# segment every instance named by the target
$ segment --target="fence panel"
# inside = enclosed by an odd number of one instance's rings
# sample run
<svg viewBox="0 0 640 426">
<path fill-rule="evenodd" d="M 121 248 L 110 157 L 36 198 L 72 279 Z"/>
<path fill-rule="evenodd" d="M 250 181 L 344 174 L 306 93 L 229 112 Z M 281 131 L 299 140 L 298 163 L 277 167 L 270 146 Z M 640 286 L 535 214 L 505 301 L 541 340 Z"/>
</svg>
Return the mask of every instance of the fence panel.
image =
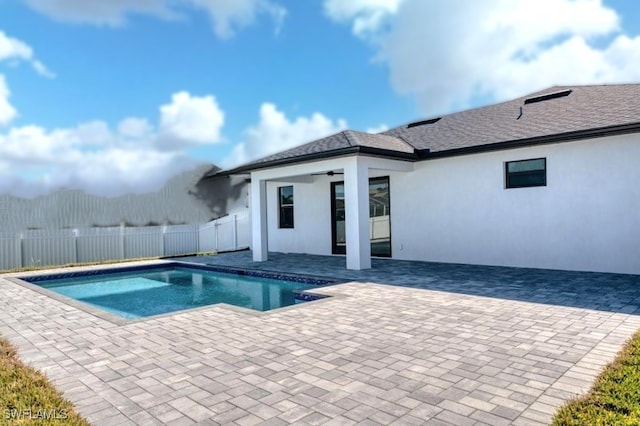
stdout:
<svg viewBox="0 0 640 426">
<path fill-rule="evenodd" d="M 251 236 L 250 218 L 247 210 L 223 217 L 205 224 L 145 227 L 129 228 L 125 227 L 91 228 L 71 230 L 38 230 L 26 231 L 21 235 L 0 235 L 0 269 L 10 269 L 25 266 L 48 266 L 82 262 L 95 262 L 146 257 L 169 256 L 195 253 L 201 251 L 228 251 L 249 247 Z"/>
<path fill-rule="evenodd" d="M 23 266 L 39 266 L 60 265 L 77 262 L 76 251 L 75 236 L 72 230 L 57 230 L 53 231 L 27 231 L 23 234 L 22 245 L 22 262 Z"/>
<path fill-rule="evenodd" d="M 17 268 L 21 266 L 21 245 L 19 236 L 13 236 L 9 237 L 4 237 L 0 238 L 0 270 Z"/>
<path fill-rule="evenodd" d="M 199 243 L 199 247 L 200 251 L 205 252 L 217 251 L 217 234 L 216 223 L 214 220 L 213 222 L 209 222 L 200 226 L 198 233 Z"/>
<path fill-rule="evenodd" d="M 157 226 L 155 227 L 124 228 L 124 257 L 129 259 L 136 258 L 164 256 L 164 241 L 162 233 L 162 227 Z"/>
<path fill-rule="evenodd" d="M 124 259 L 124 250 L 122 228 L 118 227 L 110 227 L 106 228 L 93 228 L 81 229 L 77 231 L 78 262 L 94 262 L 110 260 L 119 260 Z"/>
<path fill-rule="evenodd" d="M 217 230 L 217 240 L 218 244 L 217 251 L 227 251 L 234 250 L 236 246 L 235 241 L 235 231 L 234 218 L 231 216 L 227 216 L 223 222 L 222 220 L 218 223 Z"/>
<path fill-rule="evenodd" d="M 211 251 L 229 251 L 246 248 L 250 247 L 251 231 L 250 217 L 247 209 L 246 211 L 238 212 L 201 225 L 199 229 L 199 249 L 204 252 Z"/>
<path fill-rule="evenodd" d="M 236 227 L 237 235 L 237 240 L 236 249 L 245 249 L 250 247 L 251 243 L 251 225 L 250 218 L 249 214 L 245 213 L 246 214 L 238 215 Z"/>
<path fill-rule="evenodd" d="M 390 238 L 390 220 L 388 215 L 384 216 L 381 216 L 370 218 L 370 240 L 382 240 Z"/>
<path fill-rule="evenodd" d="M 177 226 L 169 226 L 165 228 L 163 238 L 164 236 L 164 256 L 179 255 L 189 253 L 195 253 L 200 251 L 198 246 L 199 244 L 198 225 L 181 225 Z"/>
</svg>

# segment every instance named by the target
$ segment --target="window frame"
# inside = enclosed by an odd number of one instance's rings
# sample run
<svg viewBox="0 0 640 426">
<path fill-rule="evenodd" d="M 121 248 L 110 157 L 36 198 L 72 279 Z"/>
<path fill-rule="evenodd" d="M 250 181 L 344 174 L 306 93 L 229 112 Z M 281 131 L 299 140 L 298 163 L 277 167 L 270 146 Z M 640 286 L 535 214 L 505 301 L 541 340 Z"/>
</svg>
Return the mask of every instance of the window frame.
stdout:
<svg viewBox="0 0 640 426">
<path fill-rule="evenodd" d="M 504 184 L 505 189 L 527 188 L 538 187 L 547 187 L 547 161 L 546 157 L 540 157 L 538 158 L 533 158 L 521 160 L 507 161 L 504 164 Z M 534 161 L 538 161 L 543 160 L 543 169 L 521 172 L 509 172 L 509 165 L 515 163 L 520 163 Z M 528 183 L 514 184 L 510 178 L 514 175 L 518 176 L 529 175 L 535 175 L 542 174 L 542 183 Z"/>
<path fill-rule="evenodd" d="M 294 229 L 295 220 L 294 219 L 294 203 L 294 185 L 287 185 L 278 187 L 278 229 Z M 283 203 L 283 190 L 287 189 L 291 188 L 291 203 Z M 285 210 L 287 210 L 290 209 L 291 211 L 290 216 L 291 220 L 290 224 L 285 218 Z"/>
</svg>

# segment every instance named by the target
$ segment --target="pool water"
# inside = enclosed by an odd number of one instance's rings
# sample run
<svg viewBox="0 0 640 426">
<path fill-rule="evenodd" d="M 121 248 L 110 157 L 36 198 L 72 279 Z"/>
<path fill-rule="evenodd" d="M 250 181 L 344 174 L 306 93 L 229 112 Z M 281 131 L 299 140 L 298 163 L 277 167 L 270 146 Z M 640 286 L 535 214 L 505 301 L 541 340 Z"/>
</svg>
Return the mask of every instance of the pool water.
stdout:
<svg viewBox="0 0 640 426">
<path fill-rule="evenodd" d="M 109 272 L 96 275 L 49 279 L 41 276 L 26 280 L 48 290 L 93 306 L 128 319 L 135 319 L 219 303 L 224 303 L 260 311 L 264 311 L 292 305 L 316 298 L 302 291 L 318 287 L 318 283 L 310 283 L 208 270 L 174 266 L 163 268 L 157 268 L 124 272 Z"/>
</svg>

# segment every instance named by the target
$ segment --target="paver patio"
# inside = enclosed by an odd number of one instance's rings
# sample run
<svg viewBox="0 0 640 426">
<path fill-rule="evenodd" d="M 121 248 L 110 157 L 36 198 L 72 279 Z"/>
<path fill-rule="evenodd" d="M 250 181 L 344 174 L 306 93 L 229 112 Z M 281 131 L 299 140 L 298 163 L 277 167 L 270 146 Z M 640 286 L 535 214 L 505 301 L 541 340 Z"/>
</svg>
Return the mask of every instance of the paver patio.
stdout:
<svg viewBox="0 0 640 426">
<path fill-rule="evenodd" d="M 359 281 L 322 288 L 320 292 L 340 296 L 261 314 L 249 314 L 220 305 L 119 325 L 0 277 L 0 334 L 15 343 L 23 360 L 43 371 L 92 423 L 100 425 L 145 424 L 379 424 L 453 424 L 458 425 L 547 424 L 556 408 L 570 397 L 587 390 L 596 375 L 640 325 L 640 277 L 634 276 L 437 264 L 374 259 L 372 271 L 345 271 L 343 258 L 271 253 L 268 263 L 252 263 L 248 251 L 210 257 L 184 258 L 179 260 L 257 268 Z"/>
</svg>

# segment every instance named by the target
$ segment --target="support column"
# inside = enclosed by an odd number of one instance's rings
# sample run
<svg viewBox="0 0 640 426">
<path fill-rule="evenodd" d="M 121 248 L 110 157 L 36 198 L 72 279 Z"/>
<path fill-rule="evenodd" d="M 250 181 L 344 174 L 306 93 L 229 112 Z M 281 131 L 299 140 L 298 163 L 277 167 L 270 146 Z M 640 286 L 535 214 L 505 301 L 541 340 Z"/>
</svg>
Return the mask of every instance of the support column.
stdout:
<svg viewBox="0 0 640 426">
<path fill-rule="evenodd" d="M 359 157 L 355 156 L 349 165 L 345 166 L 344 171 L 345 199 L 346 254 L 347 269 L 359 270 L 371 268 L 371 253 L 369 229 L 369 188 L 368 167 L 364 165 Z"/>
<path fill-rule="evenodd" d="M 267 260 L 268 247 L 267 228 L 267 223 L 266 180 L 261 180 L 255 177 L 252 172 L 251 185 L 251 201 L 252 245 L 252 250 L 253 260 L 259 262 Z"/>
</svg>

